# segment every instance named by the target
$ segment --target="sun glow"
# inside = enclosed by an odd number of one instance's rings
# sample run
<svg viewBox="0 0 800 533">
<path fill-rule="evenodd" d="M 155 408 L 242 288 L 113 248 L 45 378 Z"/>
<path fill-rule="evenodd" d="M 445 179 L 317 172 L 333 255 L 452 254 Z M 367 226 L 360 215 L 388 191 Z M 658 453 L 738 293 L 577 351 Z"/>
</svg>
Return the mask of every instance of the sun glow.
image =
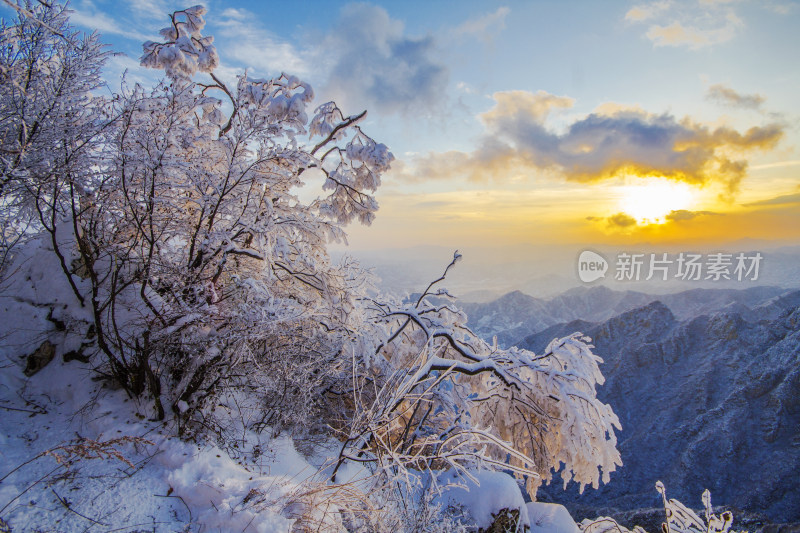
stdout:
<svg viewBox="0 0 800 533">
<path fill-rule="evenodd" d="M 639 184 L 623 186 L 620 206 L 623 212 L 633 218 L 639 223 L 666 223 L 666 216 L 673 211 L 688 209 L 693 206 L 695 198 L 694 192 L 690 186 L 684 183 L 678 183 L 662 179 L 650 178 Z"/>
</svg>

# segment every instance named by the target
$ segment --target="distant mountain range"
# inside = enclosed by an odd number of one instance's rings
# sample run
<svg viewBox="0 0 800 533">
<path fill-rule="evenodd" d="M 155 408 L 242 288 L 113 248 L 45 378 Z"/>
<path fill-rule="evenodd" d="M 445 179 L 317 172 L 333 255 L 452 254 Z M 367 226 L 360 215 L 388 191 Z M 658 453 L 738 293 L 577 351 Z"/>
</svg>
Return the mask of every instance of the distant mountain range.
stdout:
<svg viewBox="0 0 800 533">
<path fill-rule="evenodd" d="M 489 304 L 465 304 L 472 326 L 487 339 L 496 334 L 500 343 L 515 344 L 541 353 L 550 340 L 579 330 L 593 338 L 596 353 L 606 360 L 601 366 L 607 382 L 598 389 L 598 396 L 613 407 L 624 427 L 618 435 L 624 466 L 611 475 L 611 483 L 580 495 L 573 484 L 565 493 L 559 483 L 540 489 L 540 497 L 566 504 L 575 516 L 589 516 L 612 509 L 625 510 L 658 506 L 658 496 L 652 487 L 658 479 L 666 483 L 670 496 L 690 505 L 699 505 L 699 495 L 708 487 L 714 502 L 765 514 L 775 521 L 800 522 L 800 292 L 770 287 L 756 287 L 741 291 L 700 289 L 662 296 L 596 287 L 571 290 L 551 300 L 539 300 L 514 291 Z"/>
<path fill-rule="evenodd" d="M 492 302 L 484 303 L 459 302 L 469 318 L 468 325 L 477 333 L 488 340 L 497 335 L 499 345 L 506 347 L 517 343 L 532 333 L 541 331 L 553 325 L 578 320 L 597 322 L 607 320 L 617 315 L 658 300 L 668 307 L 678 320 L 682 320 L 722 310 L 728 307 L 746 313 L 787 292 L 784 288 L 764 286 L 741 290 L 729 289 L 694 289 L 672 294 L 655 295 L 629 290 L 619 292 L 600 285 L 592 287 L 577 287 L 551 299 L 534 298 L 519 291 L 509 293 Z"/>
</svg>

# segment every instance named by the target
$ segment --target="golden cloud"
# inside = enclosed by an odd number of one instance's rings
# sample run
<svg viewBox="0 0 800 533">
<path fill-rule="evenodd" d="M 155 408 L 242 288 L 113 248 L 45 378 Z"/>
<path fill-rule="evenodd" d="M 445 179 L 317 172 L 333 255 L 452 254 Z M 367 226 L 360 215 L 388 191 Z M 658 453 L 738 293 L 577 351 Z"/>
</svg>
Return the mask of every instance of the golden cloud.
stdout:
<svg viewBox="0 0 800 533">
<path fill-rule="evenodd" d="M 678 210 L 673 210 L 665 216 L 666 220 L 677 222 L 692 220 L 699 216 L 708 216 L 719 215 L 720 213 L 709 211 L 700 211 Z"/>
<path fill-rule="evenodd" d="M 574 121 L 562 132 L 548 125 L 548 118 L 554 110 L 569 108 L 574 104 L 572 99 L 543 92 L 510 91 L 493 94 L 496 106 L 479 116 L 485 127 L 485 132 L 476 149 L 470 152 L 432 153 L 412 159 L 398 174 L 412 180 L 462 177 L 478 180 L 503 180 L 523 172 L 554 172 L 571 181 L 590 182 L 625 176 L 662 177 L 699 185 L 718 183 L 725 185 L 729 194 L 734 194 L 748 167 L 747 154 L 754 150 L 772 150 L 784 136 L 784 125 L 777 123 L 751 127 L 743 133 L 727 126 L 714 128 L 686 119 L 679 120 L 669 114 L 653 114 L 643 110 L 604 105 L 601 112 L 595 112 Z"/>
<path fill-rule="evenodd" d="M 480 119 L 489 127 L 500 125 L 509 117 L 518 116 L 526 116 L 543 123 L 553 109 L 568 109 L 574 105 L 574 99 L 567 97 L 553 95 L 541 90 L 536 93 L 519 90 L 493 93 L 493 98 L 497 104 L 491 109 L 479 115 Z"/>
<path fill-rule="evenodd" d="M 624 213 L 620 212 L 607 218 L 606 220 L 609 226 L 614 227 L 625 228 L 636 225 L 637 222 L 636 219 Z"/>
<path fill-rule="evenodd" d="M 744 205 L 748 207 L 755 207 L 768 206 L 781 205 L 800 204 L 800 193 L 795 193 L 793 194 L 788 194 L 779 196 L 765 200 L 758 201 L 745 204 Z"/>
</svg>

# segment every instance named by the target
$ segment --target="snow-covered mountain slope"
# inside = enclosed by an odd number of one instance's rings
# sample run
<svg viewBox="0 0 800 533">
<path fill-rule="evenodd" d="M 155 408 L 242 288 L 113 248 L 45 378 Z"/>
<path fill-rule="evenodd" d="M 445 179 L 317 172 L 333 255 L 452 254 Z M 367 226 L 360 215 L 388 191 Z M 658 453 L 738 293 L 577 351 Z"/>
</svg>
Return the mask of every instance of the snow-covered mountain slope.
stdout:
<svg viewBox="0 0 800 533">
<path fill-rule="evenodd" d="M 291 505 L 301 503 L 317 468 L 297 453 L 289 437 L 264 441 L 262 455 L 243 454 L 234 457 L 212 444 L 199 445 L 177 439 L 172 426 L 147 420 L 145 406 L 128 398 L 122 390 L 108 390 L 84 364 L 76 361 L 66 363 L 56 359 L 31 378 L 26 378 L 17 366 L 6 362 L 0 372 L 0 480 L 0 517 L 15 531 L 67 532 L 124 530 L 169 532 L 176 531 L 246 531 L 287 532 L 292 524 Z M 240 448 L 250 451 L 258 444 L 256 435 L 245 435 Z"/>
<path fill-rule="evenodd" d="M 539 350 L 562 332 L 580 330 L 593 338 L 596 353 L 606 360 L 601 366 L 607 382 L 598 389 L 598 396 L 613 407 L 624 427 L 618 438 L 624 466 L 611 475 L 611 483 L 579 496 L 574 486 L 564 493 L 559 486 L 541 488 L 539 492 L 568 505 L 574 516 L 591 516 L 594 510 L 616 508 L 625 510 L 658 505 L 651 483 L 659 479 L 672 488 L 675 498 L 689 503 L 706 487 L 713 492 L 716 503 L 764 513 L 775 521 L 800 521 L 800 392 L 800 290 L 749 309 L 743 304 L 752 294 L 737 298 L 721 311 L 681 320 L 660 300 L 597 323 L 578 321 L 559 324 L 526 338 L 519 346 Z M 687 310 L 698 301 L 685 294 L 681 296 Z"/>
</svg>

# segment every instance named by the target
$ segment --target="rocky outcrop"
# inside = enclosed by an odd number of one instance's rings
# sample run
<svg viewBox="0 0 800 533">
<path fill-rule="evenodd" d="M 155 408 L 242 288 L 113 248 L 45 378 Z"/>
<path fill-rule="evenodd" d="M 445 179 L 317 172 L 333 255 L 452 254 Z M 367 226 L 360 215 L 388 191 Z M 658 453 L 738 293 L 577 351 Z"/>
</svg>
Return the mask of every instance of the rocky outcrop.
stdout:
<svg viewBox="0 0 800 533">
<path fill-rule="evenodd" d="M 56 346 L 48 340 L 46 340 L 35 350 L 25 357 L 26 365 L 23 373 L 27 376 L 32 376 L 38 372 L 51 362 L 55 356 L 56 350 Z"/>
<path fill-rule="evenodd" d="M 478 533 L 500 533 L 515 532 L 520 529 L 520 513 L 519 509 L 511 509 L 505 508 L 492 515 L 493 521 L 491 525 L 485 529 L 478 529 Z"/>
</svg>

